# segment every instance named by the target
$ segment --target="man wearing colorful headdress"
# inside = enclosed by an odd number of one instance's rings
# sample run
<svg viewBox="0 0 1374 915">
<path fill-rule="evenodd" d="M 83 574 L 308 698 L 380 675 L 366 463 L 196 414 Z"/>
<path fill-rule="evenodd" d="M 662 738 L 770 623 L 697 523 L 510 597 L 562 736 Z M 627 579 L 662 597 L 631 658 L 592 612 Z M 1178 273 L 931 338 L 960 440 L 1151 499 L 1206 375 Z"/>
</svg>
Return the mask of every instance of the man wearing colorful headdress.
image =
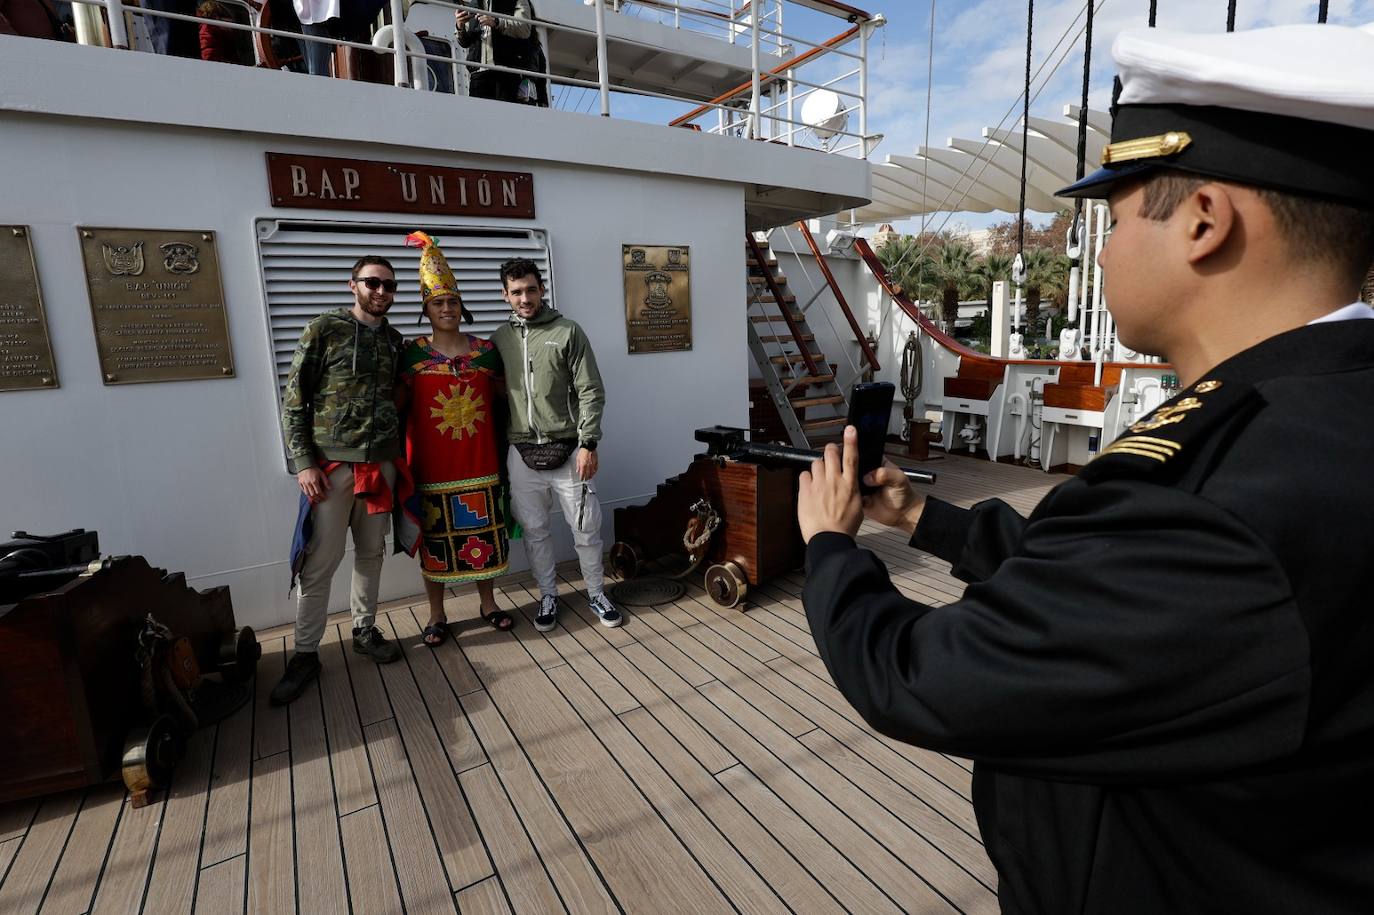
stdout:
<svg viewBox="0 0 1374 915">
<path fill-rule="evenodd" d="M 423 310 L 433 332 L 411 343 L 403 354 L 401 376 L 407 392 L 407 460 L 415 482 L 415 495 L 406 501 L 406 509 L 419 519 L 419 535 L 414 542 L 400 545 L 418 557 L 430 608 L 430 619 L 424 630 L 424 642 L 434 648 L 448 636 L 444 599 L 445 585 L 473 582 L 478 588 L 483 619 L 498 630 L 510 630 L 515 620 L 495 604 L 493 580 L 508 570 L 507 523 L 502 500 L 499 399 L 500 360 L 492 343 L 460 329 L 474 319 L 461 300 L 457 280 L 439 246 L 423 231 L 409 234 L 405 243 L 421 248 L 419 271 Z"/>
<path fill-rule="evenodd" d="M 808 545 L 804 606 L 821 655 L 840 689 L 873 727 L 894 738 L 976 760 L 972 798 L 1005 913 L 1367 913 L 1374 907 L 1374 618 L 1370 553 L 1374 537 L 1374 432 L 1374 310 L 1357 299 L 1374 254 L 1374 29 L 1300 24 L 1218 36 L 1148 30 L 1122 32 L 1113 47 L 1123 82 L 1103 169 L 1059 194 L 1107 199 L 1114 229 L 1098 260 L 1122 345 L 1170 360 L 1184 389 L 1128 428 L 1077 476 L 1049 493 L 1027 520 L 996 499 L 966 509 L 915 494 L 890 464 L 872 474 L 878 493 L 860 500 L 853 430 L 800 480 L 799 520 Z M 853 540 L 864 514 L 910 533 L 912 545 L 945 559 L 969 586 L 959 601 L 932 608 L 899 595 L 879 560 Z"/>
<path fill-rule="evenodd" d="M 280 682 L 271 690 L 271 700 L 278 704 L 293 701 L 321 671 L 317 648 L 325 631 L 332 578 L 345 551 L 347 535 L 351 530 L 355 551 L 350 602 L 353 626 L 353 649 L 382 664 L 398 660 L 401 651 L 374 624 L 387 531 L 390 525 L 401 449 L 400 424 L 395 402 L 395 385 L 405 338 L 385 321 L 397 288 L 394 270 L 385 258 L 369 255 L 355 262 L 349 283 L 354 305 L 320 315 L 306 326 L 292 360 L 283 397 L 282 420 L 290 465 L 302 493 L 292 553 L 292 572 L 299 582 L 294 653 Z"/>
</svg>

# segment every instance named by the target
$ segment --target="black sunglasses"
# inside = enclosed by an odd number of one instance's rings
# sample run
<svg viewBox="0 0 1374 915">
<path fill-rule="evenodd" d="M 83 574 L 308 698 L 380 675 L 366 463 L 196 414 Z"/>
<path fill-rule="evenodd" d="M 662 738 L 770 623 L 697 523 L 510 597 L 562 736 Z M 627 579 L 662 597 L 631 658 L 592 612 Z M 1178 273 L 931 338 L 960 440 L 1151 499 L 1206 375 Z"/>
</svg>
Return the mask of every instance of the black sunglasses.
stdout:
<svg viewBox="0 0 1374 915">
<path fill-rule="evenodd" d="M 363 284 L 371 291 L 376 291 L 381 288 L 388 293 L 394 293 L 398 287 L 397 281 L 393 279 L 383 279 L 373 276 L 361 277 L 354 281 Z"/>
</svg>

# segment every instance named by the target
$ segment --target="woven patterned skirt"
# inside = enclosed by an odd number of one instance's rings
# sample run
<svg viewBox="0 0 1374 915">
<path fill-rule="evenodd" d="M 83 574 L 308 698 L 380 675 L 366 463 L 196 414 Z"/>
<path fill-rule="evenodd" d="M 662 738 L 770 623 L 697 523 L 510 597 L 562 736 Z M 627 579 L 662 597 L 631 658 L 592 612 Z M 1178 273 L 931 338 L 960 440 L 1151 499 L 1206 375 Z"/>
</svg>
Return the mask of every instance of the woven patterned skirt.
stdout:
<svg viewBox="0 0 1374 915">
<path fill-rule="evenodd" d="M 489 579 L 505 574 L 508 569 L 508 545 L 507 526 L 501 499 L 502 489 L 498 475 L 469 480 L 435 484 L 419 484 L 421 528 L 420 562 L 423 578 L 439 582 L 459 582 Z"/>
</svg>

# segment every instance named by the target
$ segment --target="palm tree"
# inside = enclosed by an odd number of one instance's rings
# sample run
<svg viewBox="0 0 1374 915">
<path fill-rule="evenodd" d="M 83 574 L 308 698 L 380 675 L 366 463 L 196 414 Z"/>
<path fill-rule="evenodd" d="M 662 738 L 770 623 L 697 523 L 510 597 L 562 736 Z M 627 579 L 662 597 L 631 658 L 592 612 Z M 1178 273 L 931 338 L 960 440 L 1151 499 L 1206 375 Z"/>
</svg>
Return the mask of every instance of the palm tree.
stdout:
<svg viewBox="0 0 1374 915">
<path fill-rule="evenodd" d="M 1043 297 L 1054 300 L 1066 293 L 1070 263 L 1067 257 L 1044 248 L 1037 248 L 1024 252 L 1024 262 L 1026 271 L 1025 286 L 1025 323 L 1030 335 L 1038 337 L 1041 332 L 1039 313 Z"/>
<path fill-rule="evenodd" d="M 991 309 L 992 286 L 994 282 L 1009 280 L 1013 269 L 1013 260 L 1012 255 L 992 253 L 983 257 L 976 262 L 973 273 L 979 287 L 979 291 L 986 299 Z"/>
<path fill-rule="evenodd" d="M 931 253 L 927 246 L 914 236 L 900 236 L 891 239 L 876 252 L 879 259 L 893 284 L 902 292 L 917 301 L 931 292 Z"/>
<path fill-rule="evenodd" d="M 964 241 L 950 238 L 941 247 L 932 265 L 935 282 L 940 291 L 941 299 L 940 318 L 946 332 L 952 332 L 957 315 L 960 296 L 975 278 L 975 256 L 972 247 Z"/>
</svg>

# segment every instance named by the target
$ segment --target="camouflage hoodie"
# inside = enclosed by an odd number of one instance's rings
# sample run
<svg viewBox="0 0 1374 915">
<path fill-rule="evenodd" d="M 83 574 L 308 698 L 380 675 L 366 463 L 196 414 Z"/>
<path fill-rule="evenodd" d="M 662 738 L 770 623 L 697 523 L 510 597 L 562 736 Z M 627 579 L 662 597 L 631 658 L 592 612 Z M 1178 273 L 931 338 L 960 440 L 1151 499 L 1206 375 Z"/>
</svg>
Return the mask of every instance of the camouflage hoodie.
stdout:
<svg viewBox="0 0 1374 915">
<path fill-rule="evenodd" d="M 404 336 L 384 321 L 375 329 L 358 321 L 347 308 L 320 315 L 306 326 L 295 352 L 283 395 L 282 422 L 292 472 L 316 465 L 318 458 L 349 462 L 388 461 L 400 456 L 400 423 L 394 397 L 400 355 L 404 346 Z"/>
</svg>

